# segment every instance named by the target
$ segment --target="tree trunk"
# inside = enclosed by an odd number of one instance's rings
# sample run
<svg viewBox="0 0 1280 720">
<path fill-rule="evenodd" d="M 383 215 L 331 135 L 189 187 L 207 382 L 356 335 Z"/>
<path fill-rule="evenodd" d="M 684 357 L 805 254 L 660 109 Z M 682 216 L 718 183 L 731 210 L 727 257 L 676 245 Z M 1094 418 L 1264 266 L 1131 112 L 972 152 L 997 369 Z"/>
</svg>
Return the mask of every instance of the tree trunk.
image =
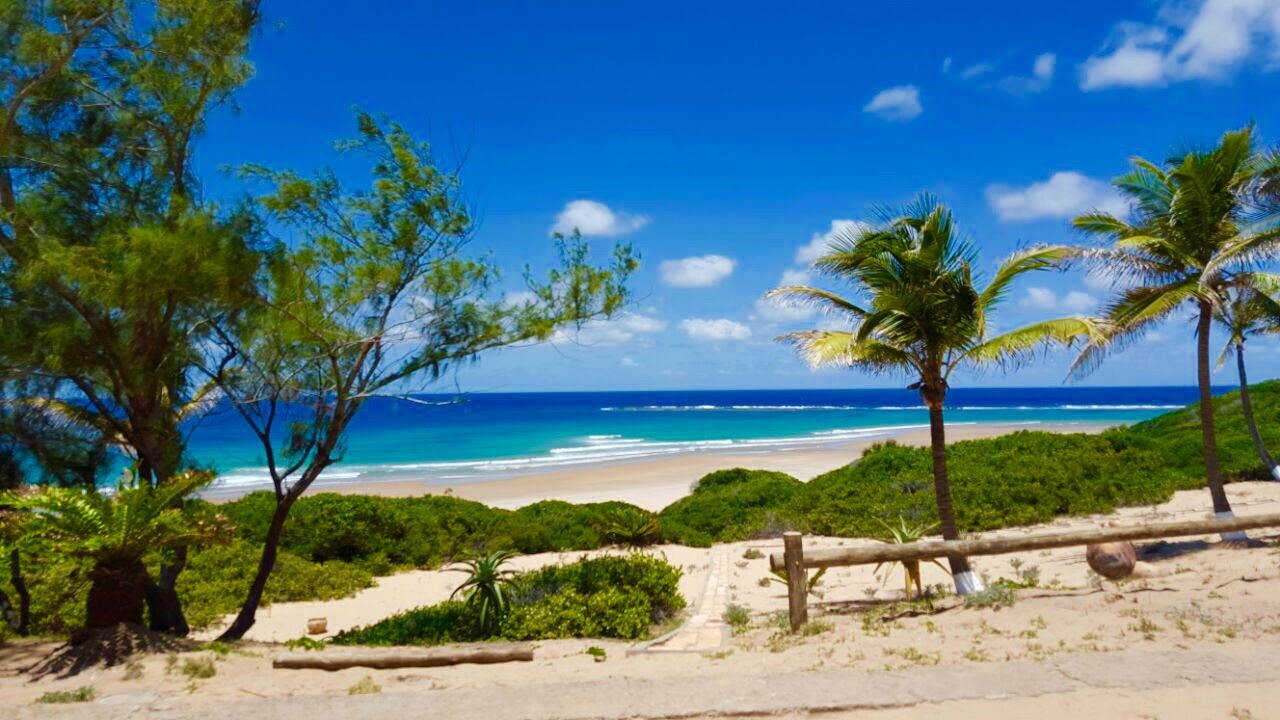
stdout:
<svg viewBox="0 0 1280 720">
<path fill-rule="evenodd" d="M 146 602 L 150 619 L 149 626 L 151 630 L 171 634 L 179 637 L 189 635 L 190 627 L 186 620 L 176 588 L 177 578 L 185 567 L 187 560 L 187 548 L 181 547 L 176 549 L 174 562 L 162 565 L 160 569 L 160 578 L 158 582 L 148 581 L 146 592 Z"/>
<path fill-rule="evenodd" d="M 959 536 L 953 508 L 946 463 L 945 425 L 943 415 L 944 391 L 929 392 L 921 390 L 930 413 L 930 431 L 936 501 L 942 534 L 945 540 L 958 540 Z M 965 595 L 983 590 L 982 582 L 973 574 L 966 557 L 954 556 L 948 558 L 957 594 Z"/>
<path fill-rule="evenodd" d="M 1260 459 L 1273 479 L 1280 480 L 1280 469 L 1275 464 L 1269 453 L 1261 436 L 1253 413 L 1244 357 L 1244 344 L 1241 340 L 1236 345 L 1237 362 L 1240 387 L 1241 407 L 1243 415 Z"/>
<path fill-rule="evenodd" d="M 17 623 L 14 629 L 19 636 L 28 636 L 30 631 L 30 609 L 31 599 L 29 590 L 26 585 L 22 570 L 20 553 L 16 549 L 11 551 L 10 558 L 10 580 L 18 597 L 18 604 Z"/>
<path fill-rule="evenodd" d="M 117 565 L 96 565 L 90 573 L 91 584 L 86 603 L 86 631 L 112 627 L 120 623 L 142 624 L 147 589 L 150 584 L 150 578 L 143 563 L 139 560 Z"/>
<path fill-rule="evenodd" d="M 1225 479 L 1218 461 L 1214 422 L 1214 409 L 1210 378 L 1210 335 L 1213 318 L 1212 308 L 1208 302 L 1201 300 L 1199 304 L 1199 314 L 1197 330 L 1197 362 L 1200 411 L 1207 480 L 1216 516 L 1220 518 L 1231 518 L 1233 514 L 1225 490 Z M 1247 539 L 1243 533 L 1224 533 L 1221 538 L 1225 541 L 1235 541 Z"/>
<path fill-rule="evenodd" d="M 240 640 L 256 622 L 256 611 L 260 604 L 265 587 L 277 559 L 278 547 L 289 511 L 294 501 L 292 497 L 287 494 L 278 498 L 277 505 L 266 535 L 258 568 L 241 609 L 231 624 L 217 639 L 224 641 Z"/>
</svg>

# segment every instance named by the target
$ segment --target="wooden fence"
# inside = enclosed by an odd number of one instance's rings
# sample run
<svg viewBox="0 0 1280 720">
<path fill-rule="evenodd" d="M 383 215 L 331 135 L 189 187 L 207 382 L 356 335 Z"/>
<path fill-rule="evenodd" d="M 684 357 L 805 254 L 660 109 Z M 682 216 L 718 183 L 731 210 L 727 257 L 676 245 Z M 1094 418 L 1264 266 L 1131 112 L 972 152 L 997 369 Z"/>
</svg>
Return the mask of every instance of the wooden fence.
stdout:
<svg viewBox="0 0 1280 720">
<path fill-rule="evenodd" d="M 807 586 L 806 571 L 811 568 L 824 568 L 911 560 L 992 555 L 1102 543 L 1227 533 L 1260 528 L 1280 526 L 1280 513 L 1252 516 L 1149 524 L 1127 527 L 1087 528 L 1087 529 L 1009 537 L 976 538 L 967 540 L 919 542 L 822 549 L 804 552 L 801 533 L 789 532 L 784 534 L 784 552 L 770 555 L 771 570 L 786 570 L 788 578 L 789 606 L 792 632 L 797 631 L 807 620 Z"/>
</svg>

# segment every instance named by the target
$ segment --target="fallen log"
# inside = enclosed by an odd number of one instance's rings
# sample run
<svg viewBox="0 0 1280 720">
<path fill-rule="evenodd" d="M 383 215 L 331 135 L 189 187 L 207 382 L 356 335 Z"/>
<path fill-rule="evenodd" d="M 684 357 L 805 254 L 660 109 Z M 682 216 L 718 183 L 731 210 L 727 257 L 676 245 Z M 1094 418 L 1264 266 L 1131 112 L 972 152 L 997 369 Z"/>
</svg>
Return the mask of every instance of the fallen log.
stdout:
<svg viewBox="0 0 1280 720">
<path fill-rule="evenodd" d="M 529 645 L 494 645 L 441 648 L 405 648 L 401 647 L 380 649 L 365 648 L 349 651 L 331 649 L 321 652 L 305 652 L 274 658 L 272 666 L 278 669 L 315 669 L 333 671 L 356 667 L 384 669 L 437 667 L 461 664 L 491 664 L 509 662 L 525 662 L 533 660 L 533 646 Z"/>
</svg>

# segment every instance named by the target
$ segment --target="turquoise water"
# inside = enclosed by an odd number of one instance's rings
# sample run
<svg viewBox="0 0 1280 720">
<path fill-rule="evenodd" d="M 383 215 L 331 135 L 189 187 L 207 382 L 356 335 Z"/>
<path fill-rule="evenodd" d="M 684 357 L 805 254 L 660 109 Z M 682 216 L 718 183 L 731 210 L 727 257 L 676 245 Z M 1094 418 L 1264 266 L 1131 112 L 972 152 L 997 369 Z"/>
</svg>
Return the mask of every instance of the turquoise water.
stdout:
<svg viewBox="0 0 1280 720">
<path fill-rule="evenodd" d="M 900 431 L 926 426 L 928 418 L 915 393 L 903 390 L 756 390 L 748 391 L 689 391 L 487 394 L 419 397 L 450 404 L 432 405 L 382 398 L 373 399 L 364 407 L 348 433 L 344 458 L 321 477 L 320 483 L 407 480 L 451 484 L 561 468 L 700 452 L 744 453 L 829 446 L 860 439 L 889 437 Z M 980 423 L 1123 424 L 1143 420 L 1193 402 L 1196 389 L 1185 387 L 1084 388 L 1037 388 L 953 389 L 948 396 L 947 422 L 951 425 Z M 190 451 L 195 459 L 218 470 L 220 485 L 228 489 L 269 487 L 262 449 L 235 413 L 225 409 L 205 419 L 192 433 Z"/>
</svg>

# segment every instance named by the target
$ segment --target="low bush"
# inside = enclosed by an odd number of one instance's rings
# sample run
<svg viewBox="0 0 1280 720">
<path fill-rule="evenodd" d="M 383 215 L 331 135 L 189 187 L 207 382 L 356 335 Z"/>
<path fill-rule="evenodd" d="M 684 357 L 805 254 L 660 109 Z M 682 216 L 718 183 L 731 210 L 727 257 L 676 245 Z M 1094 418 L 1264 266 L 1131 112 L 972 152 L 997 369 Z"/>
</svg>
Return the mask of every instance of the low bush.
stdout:
<svg viewBox="0 0 1280 720">
<path fill-rule="evenodd" d="M 259 561 L 261 548 L 248 542 L 237 540 L 228 545 L 206 547 L 190 553 L 187 567 L 177 586 L 189 623 L 195 627 L 206 626 L 224 615 L 238 610 L 246 595 Z M 365 569 L 342 561 L 316 563 L 298 557 L 283 550 L 278 556 L 264 592 L 263 603 L 309 600 L 328 600 L 349 596 L 374 584 L 373 575 Z"/>
<path fill-rule="evenodd" d="M 639 554 L 582 559 L 572 564 L 551 566 L 516 577 L 512 583 L 510 608 L 495 636 L 516 640 L 586 637 L 637 639 L 645 637 L 652 625 L 671 617 L 686 605 L 678 590 L 680 571 L 661 559 Z M 371 625 L 338 634 L 332 642 L 343 645 L 429 645 L 490 639 L 463 603 L 450 601 L 405 612 Z"/>
<path fill-rule="evenodd" d="M 710 546 L 714 542 L 731 542 L 756 537 L 776 536 L 784 531 L 803 528 L 802 514 L 792 505 L 804 492 L 805 484 L 784 473 L 736 468 L 710 473 L 697 482 L 691 494 L 667 507 L 659 515 L 663 538 L 669 542 L 700 547 Z"/>
</svg>

